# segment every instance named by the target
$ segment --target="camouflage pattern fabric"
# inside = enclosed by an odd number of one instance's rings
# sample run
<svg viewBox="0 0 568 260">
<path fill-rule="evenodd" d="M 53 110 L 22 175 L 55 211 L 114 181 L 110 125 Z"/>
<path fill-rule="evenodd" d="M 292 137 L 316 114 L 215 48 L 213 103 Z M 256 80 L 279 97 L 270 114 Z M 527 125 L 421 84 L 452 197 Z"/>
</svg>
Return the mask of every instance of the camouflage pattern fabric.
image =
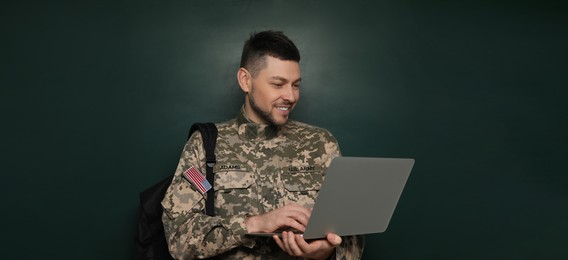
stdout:
<svg viewBox="0 0 568 260">
<path fill-rule="evenodd" d="M 173 180 L 162 203 L 165 212 L 162 217 L 171 255 L 177 259 L 211 258 L 228 259 L 296 259 L 281 250 L 272 238 L 246 236 L 247 231 L 244 222 L 248 216 L 262 214 L 291 203 L 295 203 L 307 207 L 312 208 L 323 179 L 325 171 L 333 158 L 340 155 L 339 147 L 335 138 L 326 130 L 290 120 L 284 126 L 276 127 L 251 123 L 242 110 L 237 118 L 217 125 L 218 135 L 216 150 L 217 163 L 214 168 L 215 178 L 215 216 L 211 217 L 204 214 L 206 194 L 202 194 L 182 176 L 183 172 L 192 166 L 205 174 L 205 154 L 200 133 L 195 132 L 185 146 Z M 336 250 L 335 259 L 360 259 L 364 242 L 363 236 L 342 237 L 343 242 Z"/>
</svg>

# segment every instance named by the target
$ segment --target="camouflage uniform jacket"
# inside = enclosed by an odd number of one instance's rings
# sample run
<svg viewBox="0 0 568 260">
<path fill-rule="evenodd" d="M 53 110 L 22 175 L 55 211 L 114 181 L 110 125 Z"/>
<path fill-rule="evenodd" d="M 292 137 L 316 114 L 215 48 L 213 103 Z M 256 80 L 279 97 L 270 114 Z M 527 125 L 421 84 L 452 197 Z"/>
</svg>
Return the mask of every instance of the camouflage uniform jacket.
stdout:
<svg viewBox="0 0 568 260">
<path fill-rule="evenodd" d="M 211 217 L 203 214 L 205 206 L 204 196 L 189 182 L 181 174 L 191 166 L 197 168 L 201 173 L 205 173 L 205 157 L 200 132 L 195 132 L 185 146 L 173 180 L 162 202 L 164 208 L 163 221 L 170 252 L 175 259 L 183 259 L 206 258 L 216 256 L 222 259 L 294 259 L 278 247 L 272 238 L 246 236 L 245 220 L 248 216 L 262 214 L 291 203 L 295 203 L 312 208 L 326 169 L 333 158 L 340 155 L 339 147 L 334 137 L 326 130 L 290 120 L 285 125 L 278 128 L 250 123 L 242 109 L 237 118 L 217 125 L 219 133 L 216 148 L 217 163 L 214 168 L 215 180 L 215 216 Z M 336 250 L 336 259 L 360 259 L 363 246 L 363 237 L 359 236 L 343 237 L 343 242 Z"/>
</svg>

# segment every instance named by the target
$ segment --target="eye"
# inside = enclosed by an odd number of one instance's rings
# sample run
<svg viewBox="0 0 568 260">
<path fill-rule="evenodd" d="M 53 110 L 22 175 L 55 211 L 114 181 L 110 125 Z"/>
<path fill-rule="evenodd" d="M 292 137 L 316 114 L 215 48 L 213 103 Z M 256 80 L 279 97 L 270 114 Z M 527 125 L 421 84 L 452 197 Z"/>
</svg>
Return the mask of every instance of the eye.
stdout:
<svg viewBox="0 0 568 260">
<path fill-rule="evenodd" d="M 300 84 L 296 84 L 292 85 L 294 89 L 299 89 L 300 88 Z"/>
<path fill-rule="evenodd" d="M 285 84 L 279 83 L 272 83 L 270 84 L 276 88 L 282 88 L 284 85 Z"/>
</svg>

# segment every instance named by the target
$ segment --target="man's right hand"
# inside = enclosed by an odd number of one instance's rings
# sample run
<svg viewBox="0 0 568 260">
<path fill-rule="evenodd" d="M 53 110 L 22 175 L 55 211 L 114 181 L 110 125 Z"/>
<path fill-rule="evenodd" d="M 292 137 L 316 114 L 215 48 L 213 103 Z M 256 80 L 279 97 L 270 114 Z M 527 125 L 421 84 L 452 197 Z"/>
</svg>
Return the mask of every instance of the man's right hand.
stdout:
<svg viewBox="0 0 568 260">
<path fill-rule="evenodd" d="M 264 214 L 250 217 L 245 222 L 248 233 L 267 233 L 274 232 L 279 229 L 286 228 L 292 228 L 303 232 L 311 214 L 311 209 L 306 208 L 296 204 L 290 204 Z"/>
</svg>

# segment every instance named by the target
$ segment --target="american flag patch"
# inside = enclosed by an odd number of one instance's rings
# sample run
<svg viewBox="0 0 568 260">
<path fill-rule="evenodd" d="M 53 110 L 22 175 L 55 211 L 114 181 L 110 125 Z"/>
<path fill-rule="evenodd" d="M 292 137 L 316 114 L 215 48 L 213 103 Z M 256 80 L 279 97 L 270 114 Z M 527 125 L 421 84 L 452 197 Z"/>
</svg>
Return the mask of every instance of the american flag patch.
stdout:
<svg viewBox="0 0 568 260">
<path fill-rule="evenodd" d="M 209 183 L 197 169 L 192 166 L 190 168 L 186 170 L 183 174 L 186 179 L 190 182 L 197 188 L 199 192 L 203 194 L 207 192 L 211 187 L 210 183 Z"/>
</svg>

